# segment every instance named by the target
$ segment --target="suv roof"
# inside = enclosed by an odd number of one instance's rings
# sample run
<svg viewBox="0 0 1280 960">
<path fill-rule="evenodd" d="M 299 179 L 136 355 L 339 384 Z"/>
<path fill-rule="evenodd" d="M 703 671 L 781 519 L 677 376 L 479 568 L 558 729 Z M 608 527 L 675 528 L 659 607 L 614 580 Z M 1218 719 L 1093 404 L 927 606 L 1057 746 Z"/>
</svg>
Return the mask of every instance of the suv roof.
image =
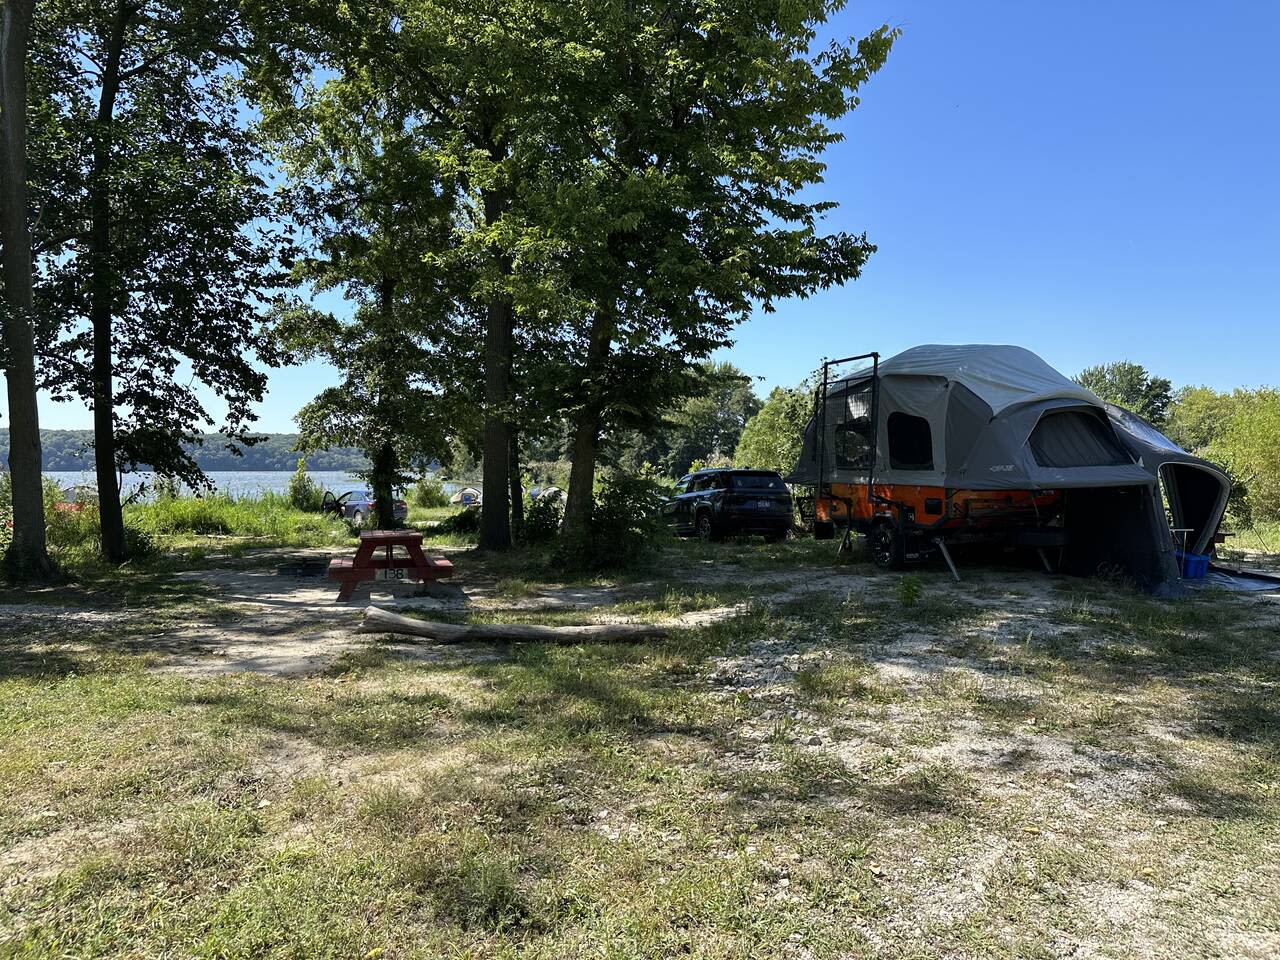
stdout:
<svg viewBox="0 0 1280 960">
<path fill-rule="evenodd" d="M 745 468 L 703 468 L 696 471 L 691 471 L 690 476 L 693 476 L 708 473 L 725 473 L 748 474 L 767 474 L 780 475 L 778 471 L 765 469 Z"/>
</svg>

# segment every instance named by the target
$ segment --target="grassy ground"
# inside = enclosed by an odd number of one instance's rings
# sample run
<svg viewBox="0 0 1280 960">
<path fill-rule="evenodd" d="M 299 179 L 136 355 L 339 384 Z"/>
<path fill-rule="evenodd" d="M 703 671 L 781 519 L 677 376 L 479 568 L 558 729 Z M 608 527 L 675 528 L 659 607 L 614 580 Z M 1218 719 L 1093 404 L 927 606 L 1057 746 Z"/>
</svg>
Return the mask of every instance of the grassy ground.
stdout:
<svg viewBox="0 0 1280 960">
<path fill-rule="evenodd" d="M 202 679 L 154 672 L 161 653 L 147 644 L 175 621 L 206 616 L 213 598 L 179 592 L 123 625 L 110 617 L 9 628 L 0 661 L 0 954 L 16 956 L 401 957 L 1271 957 L 1280 949 L 1280 638 L 1275 605 L 1216 594 L 1164 604 L 1107 584 L 995 573 L 953 588 L 937 570 L 900 578 L 851 565 L 845 589 L 753 607 L 749 614 L 642 645 L 478 646 L 434 652 L 373 638 L 316 675 L 291 678 L 244 674 Z M 610 612 L 658 620 L 777 593 L 782 574 L 832 576 L 829 543 L 676 545 L 651 567 L 617 579 L 628 594 L 588 612 L 534 613 L 518 605 L 552 590 L 535 561 L 460 559 L 494 582 L 493 608 L 472 618 L 573 622 Z"/>
<path fill-rule="evenodd" d="M 356 532 L 349 523 L 329 515 L 295 509 L 284 496 L 274 494 L 238 499 L 219 493 L 197 498 L 189 496 L 128 505 L 123 512 L 132 561 L 123 572 L 102 563 L 96 506 L 79 511 L 50 509 L 47 516 L 50 553 L 79 589 L 91 592 L 118 582 L 133 590 L 173 572 L 220 564 L 269 548 L 343 547 L 355 544 Z M 459 512 L 457 507 L 411 509 L 410 523 L 430 532 L 436 525 Z M 474 543 L 475 535 L 435 533 L 432 539 L 447 546 L 464 547 Z M 23 591 L 10 590 L 0 583 L 0 602 L 15 600 Z"/>
<path fill-rule="evenodd" d="M 1220 550 L 1227 558 L 1244 557 L 1256 561 L 1260 560 L 1264 566 L 1273 567 L 1280 566 L 1280 522 L 1271 522 L 1235 530 Z"/>
</svg>

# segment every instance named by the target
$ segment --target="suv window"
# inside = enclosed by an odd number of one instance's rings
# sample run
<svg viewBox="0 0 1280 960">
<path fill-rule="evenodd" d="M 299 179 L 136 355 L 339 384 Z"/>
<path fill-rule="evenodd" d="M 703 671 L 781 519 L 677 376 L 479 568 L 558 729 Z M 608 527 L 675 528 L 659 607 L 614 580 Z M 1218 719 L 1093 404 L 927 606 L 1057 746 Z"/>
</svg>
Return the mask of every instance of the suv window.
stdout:
<svg viewBox="0 0 1280 960">
<path fill-rule="evenodd" d="M 714 473 L 695 476 L 693 488 L 696 491 L 703 491 L 719 489 L 722 486 L 721 475 Z"/>
<path fill-rule="evenodd" d="M 736 473 L 730 474 L 730 480 L 733 490 L 767 490 L 780 491 L 785 489 L 785 485 L 779 474 L 770 472 L 752 472 L 748 473 Z"/>
<path fill-rule="evenodd" d="M 691 478 L 690 476 L 684 476 L 677 483 L 674 490 L 674 495 L 677 496 L 681 495 L 689 491 Z"/>
</svg>

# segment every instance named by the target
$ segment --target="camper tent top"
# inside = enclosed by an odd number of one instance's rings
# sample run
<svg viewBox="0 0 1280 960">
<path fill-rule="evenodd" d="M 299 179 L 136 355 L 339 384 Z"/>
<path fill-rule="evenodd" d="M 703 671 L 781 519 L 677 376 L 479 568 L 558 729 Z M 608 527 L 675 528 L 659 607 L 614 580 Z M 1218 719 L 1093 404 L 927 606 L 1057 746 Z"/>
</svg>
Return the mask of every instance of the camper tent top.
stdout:
<svg viewBox="0 0 1280 960">
<path fill-rule="evenodd" d="M 951 543 L 973 540 L 1002 540 L 1056 554 L 1061 566 L 1084 573 L 1119 566 L 1152 588 L 1177 577 L 1173 542 L 1161 500 L 1161 481 L 1167 493 L 1175 486 L 1196 504 L 1170 504 L 1173 514 L 1195 519 L 1190 536 L 1198 546 L 1212 541 L 1225 504 L 1227 481 L 1221 471 L 1191 456 L 1128 411 L 1114 410 L 1024 348 L 1002 345 L 923 345 L 838 379 L 824 378 L 791 482 L 815 487 L 818 525 L 839 523 L 868 535 L 876 561 L 895 566 Z M 1175 484 L 1160 472 L 1167 465 L 1179 475 Z"/>
</svg>

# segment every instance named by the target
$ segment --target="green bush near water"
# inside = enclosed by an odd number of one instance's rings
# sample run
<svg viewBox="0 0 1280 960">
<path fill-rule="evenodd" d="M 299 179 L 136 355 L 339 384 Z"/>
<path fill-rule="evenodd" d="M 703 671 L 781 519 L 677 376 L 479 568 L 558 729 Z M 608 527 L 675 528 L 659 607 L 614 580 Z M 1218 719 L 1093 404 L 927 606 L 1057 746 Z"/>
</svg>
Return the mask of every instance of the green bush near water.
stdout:
<svg viewBox="0 0 1280 960">
<path fill-rule="evenodd" d="M 428 475 L 420 478 L 408 493 L 408 501 L 411 506 L 422 508 L 438 508 L 450 506 L 450 497 L 445 491 L 442 483 L 436 476 Z"/>
<path fill-rule="evenodd" d="M 345 524 L 327 515 L 296 509 L 287 495 L 268 493 L 261 497 L 236 499 L 224 493 L 199 497 L 178 495 L 174 489 L 160 485 L 155 501 L 127 505 L 124 510 L 126 544 L 132 561 L 147 561 L 160 553 L 168 541 L 204 536 L 226 536 L 268 540 L 283 546 L 319 545 L 345 541 L 350 536 Z M 63 493 L 56 481 L 46 477 L 44 484 L 47 543 L 52 557 L 67 570 L 97 564 L 101 553 L 101 528 L 99 511 L 95 498 L 72 505 L 64 502 Z M 7 547 L 12 535 L 12 514 L 9 472 L 0 470 L 0 552 Z"/>
<path fill-rule="evenodd" d="M 83 499 L 75 505 L 65 502 L 62 488 L 54 479 L 45 476 L 43 486 L 47 547 L 52 557 L 63 567 L 73 568 L 96 562 L 101 553 L 101 528 L 99 510 L 95 499 Z M 6 548 L 12 537 L 11 477 L 7 471 L 0 471 L 0 551 Z M 157 547 L 153 537 L 126 522 L 125 535 L 130 555 L 136 559 L 146 559 L 156 555 Z"/>
<path fill-rule="evenodd" d="M 323 492 L 318 484 L 307 474 L 307 466 L 305 457 L 300 457 L 295 471 L 291 477 L 287 489 L 287 496 L 291 506 L 297 510 L 307 512 L 319 512 L 323 501 Z"/>
</svg>

